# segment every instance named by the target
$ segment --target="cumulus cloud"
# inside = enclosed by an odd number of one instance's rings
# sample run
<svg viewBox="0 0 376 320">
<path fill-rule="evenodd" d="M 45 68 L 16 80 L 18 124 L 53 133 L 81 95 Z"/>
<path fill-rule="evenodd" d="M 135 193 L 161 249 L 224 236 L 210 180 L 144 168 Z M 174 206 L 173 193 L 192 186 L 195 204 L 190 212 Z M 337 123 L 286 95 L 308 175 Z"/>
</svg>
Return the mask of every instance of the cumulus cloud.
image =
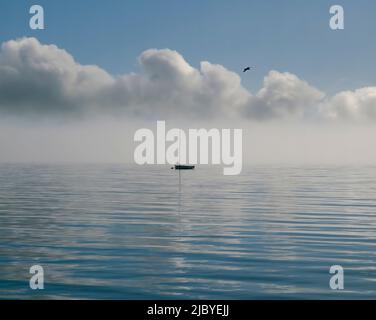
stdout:
<svg viewBox="0 0 376 320">
<path fill-rule="evenodd" d="M 222 66 L 205 61 L 201 63 L 199 68 L 194 68 L 178 52 L 168 49 L 148 49 L 139 56 L 140 72 L 114 76 L 97 66 L 80 64 L 67 52 L 54 45 L 44 45 L 34 38 L 22 38 L 2 43 L 0 55 L 0 112 L 15 114 L 39 114 L 47 115 L 56 113 L 67 114 L 83 113 L 124 114 L 128 116 L 153 117 L 185 117 L 199 118 L 219 116 L 226 117 L 245 117 L 251 119 L 297 118 L 308 117 L 349 118 L 376 117 L 376 88 L 365 88 L 350 92 L 342 92 L 331 98 L 327 98 L 324 93 L 293 74 L 285 72 L 271 71 L 264 79 L 263 87 L 255 95 L 243 87 L 240 76 Z"/>
<path fill-rule="evenodd" d="M 335 119 L 340 119 L 360 121 L 376 120 L 376 87 L 366 87 L 352 91 L 345 91 L 338 94 L 333 97 L 322 106 L 322 111 L 328 118 Z"/>
<path fill-rule="evenodd" d="M 14 41 L 9 41 L 2 44 L 0 56 L 0 109 L 16 113 L 33 112 L 63 112 L 77 110 L 83 107 L 90 107 L 105 89 L 113 85 L 114 79 L 107 73 L 96 66 L 84 66 L 76 63 L 71 55 L 53 45 L 42 45 L 34 38 L 25 38 Z"/>
<path fill-rule="evenodd" d="M 264 86 L 253 98 L 247 111 L 251 117 L 262 118 L 276 118 L 296 116 L 300 117 L 314 113 L 315 108 L 320 102 L 324 98 L 325 94 L 310 85 L 296 76 L 288 72 L 282 73 L 276 71 L 272 71 L 264 78 Z"/>
<path fill-rule="evenodd" d="M 250 95 L 241 85 L 239 76 L 221 66 L 202 61 L 200 71 L 189 65 L 178 52 L 167 49 L 162 50 L 150 49 L 140 54 L 139 61 L 142 72 L 138 74 L 128 74 L 116 77 L 96 66 L 78 64 L 70 54 L 54 45 L 43 45 L 34 38 L 23 38 L 2 43 L 0 58 L 0 110 L 16 114 L 32 112 L 57 113 L 68 112 L 124 112 L 130 115 L 176 115 L 210 116 L 216 113 L 232 112 L 246 103 Z"/>
</svg>

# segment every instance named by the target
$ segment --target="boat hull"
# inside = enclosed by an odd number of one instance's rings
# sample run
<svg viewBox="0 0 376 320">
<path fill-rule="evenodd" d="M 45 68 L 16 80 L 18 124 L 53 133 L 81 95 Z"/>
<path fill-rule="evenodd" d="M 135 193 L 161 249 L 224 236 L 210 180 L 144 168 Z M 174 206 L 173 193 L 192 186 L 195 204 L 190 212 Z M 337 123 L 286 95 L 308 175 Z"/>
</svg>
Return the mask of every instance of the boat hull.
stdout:
<svg viewBox="0 0 376 320">
<path fill-rule="evenodd" d="M 192 170 L 196 167 L 193 165 L 175 165 L 175 170 Z"/>
</svg>

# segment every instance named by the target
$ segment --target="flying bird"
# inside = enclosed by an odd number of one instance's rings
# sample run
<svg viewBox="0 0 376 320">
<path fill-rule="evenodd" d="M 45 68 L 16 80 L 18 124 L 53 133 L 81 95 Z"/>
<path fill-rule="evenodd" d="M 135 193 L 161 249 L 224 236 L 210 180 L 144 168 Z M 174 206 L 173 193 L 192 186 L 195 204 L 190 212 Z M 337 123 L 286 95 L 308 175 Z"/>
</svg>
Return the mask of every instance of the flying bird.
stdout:
<svg viewBox="0 0 376 320">
<path fill-rule="evenodd" d="M 243 69 L 243 73 L 251 70 L 251 67 L 247 67 Z"/>
</svg>

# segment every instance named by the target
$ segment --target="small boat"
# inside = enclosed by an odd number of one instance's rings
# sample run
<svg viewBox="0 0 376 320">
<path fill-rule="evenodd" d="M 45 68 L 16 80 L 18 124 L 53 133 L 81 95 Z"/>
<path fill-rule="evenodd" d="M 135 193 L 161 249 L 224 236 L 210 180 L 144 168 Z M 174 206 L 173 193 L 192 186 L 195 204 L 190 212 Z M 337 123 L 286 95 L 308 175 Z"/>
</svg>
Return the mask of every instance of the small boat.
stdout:
<svg viewBox="0 0 376 320">
<path fill-rule="evenodd" d="M 175 170 L 191 170 L 195 168 L 195 166 L 193 165 L 176 165 L 174 166 Z"/>
</svg>

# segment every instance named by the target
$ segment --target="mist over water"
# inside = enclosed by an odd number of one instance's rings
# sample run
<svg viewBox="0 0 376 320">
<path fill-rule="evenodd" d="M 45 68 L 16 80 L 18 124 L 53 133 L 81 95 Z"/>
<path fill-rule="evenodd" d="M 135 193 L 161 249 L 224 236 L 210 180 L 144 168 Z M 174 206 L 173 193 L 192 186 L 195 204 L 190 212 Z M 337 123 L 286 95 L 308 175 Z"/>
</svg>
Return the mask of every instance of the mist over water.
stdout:
<svg viewBox="0 0 376 320">
<path fill-rule="evenodd" d="M 376 293 L 376 218 L 376 166 L 246 166 L 240 176 L 223 176 L 220 167 L 199 166 L 196 170 L 182 173 L 182 187 L 179 193 L 177 172 L 167 166 L 87 165 L 49 165 L 1 164 L 0 169 L 0 298 L 34 298 L 163 299 L 167 298 L 188 299 L 331 298 L 374 298 Z M 336 264 L 345 268 L 345 291 L 338 292 L 329 289 L 329 267 Z M 35 264 L 43 265 L 45 273 L 45 289 L 36 291 L 29 290 L 29 267 Z"/>
<path fill-rule="evenodd" d="M 134 164 L 134 152 L 139 142 L 134 141 L 135 131 L 144 128 L 152 130 L 155 136 L 157 132 L 157 120 L 166 120 L 166 131 L 177 127 L 188 133 L 188 129 L 243 129 L 243 164 L 260 165 L 270 164 L 277 166 L 282 164 L 293 165 L 355 165 L 362 166 L 376 164 L 376 144 L 373 138 L 376 134 L 376 129 L 372 124 L 357 125 L 346 123 L 329 123 L 322 124 L 310 122 L 303 123 L 291 122 L 278 123 L 273 121 L 262 123 L 246 121 L 205 120 L 189 121 L 156 118 L 153 120 L 129 119 L 122 117 L 115 118 L 98 116 L 79 120 L 60 120 L 49 118 L 36 120 L 26 119 L 0 118 L 0 163 L 121 163 Z M 168 141 L 166 148 L 173 143 Z"/>
</svg>

